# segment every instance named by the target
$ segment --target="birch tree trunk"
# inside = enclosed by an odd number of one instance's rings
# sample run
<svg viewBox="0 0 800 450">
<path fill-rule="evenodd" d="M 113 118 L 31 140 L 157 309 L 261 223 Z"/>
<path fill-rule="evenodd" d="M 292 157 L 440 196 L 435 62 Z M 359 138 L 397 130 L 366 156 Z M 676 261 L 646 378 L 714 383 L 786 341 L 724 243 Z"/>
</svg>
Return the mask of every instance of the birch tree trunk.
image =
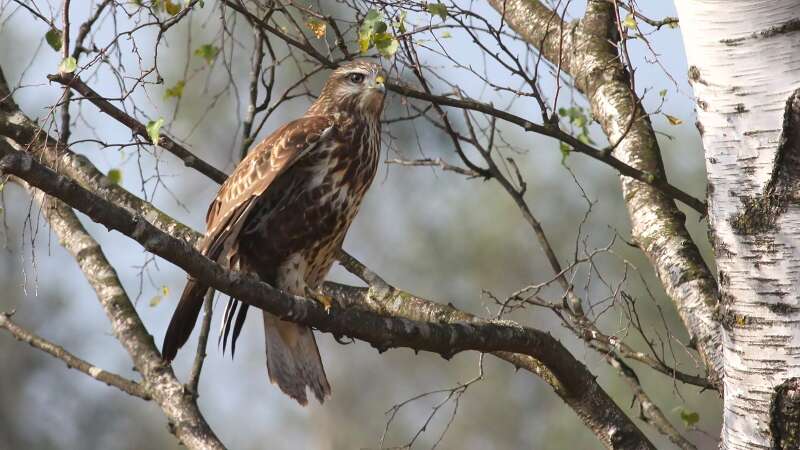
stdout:
<svg viewBox="0 0 800 450">
<path fill-rule="evenodd" d="M 800 209 L 797 204 L 800 175 L 799 123 L 800 103 L 796 89 L 800 88 L 800 0 L 676 0 L 689 66 L 689 78 L 695 91 L 698 127 L 702 134 L 709 185 L 709 221 L 716 254 L 721 298 L 719 316 L 724 329 L 724 421 L 722 435 L 724 449 L 798 448 L 798 422 L 797 379 L 800 375 Z"/>
</svg>

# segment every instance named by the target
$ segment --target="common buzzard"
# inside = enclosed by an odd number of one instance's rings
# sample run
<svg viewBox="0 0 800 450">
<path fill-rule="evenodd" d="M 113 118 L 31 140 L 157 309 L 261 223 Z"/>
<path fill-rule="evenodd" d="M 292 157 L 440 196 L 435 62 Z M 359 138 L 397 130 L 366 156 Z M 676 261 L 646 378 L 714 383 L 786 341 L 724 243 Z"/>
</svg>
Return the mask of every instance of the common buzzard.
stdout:
<svg viewBox="0 0 800 450">
<path fill-rule="evenodd" d="M 379 66 L 371 62 L 356 61 L 344 64 L 332 72 L 319 97 L 302 117 L 281 127 L 255 147 L 239 164 L 218 192 L 207 213 L 207 233 L 198 245 L 204 255 L 229 268 L 254 273 L 271 285 L 292 294 L 326 300 L 318 291 L 376 173 L 380 147 L 380 119 L 384 98 L 384 76 Z M 307 404 L 306 387 L 310 388 L 320 403 L 331 394 L 312 329 L 263 313 L 269 379 L 285 393 L 303 405 Z M 189 278 L 167 331 L 163 346 L 163 359 L 170 361 L 192 333 L 208 286 L 201 280 Z M 230 299 L 225 309 L 221 338 L 226 344 L 229 334 L 234 347 L 249 306 Z"/>
</svg>

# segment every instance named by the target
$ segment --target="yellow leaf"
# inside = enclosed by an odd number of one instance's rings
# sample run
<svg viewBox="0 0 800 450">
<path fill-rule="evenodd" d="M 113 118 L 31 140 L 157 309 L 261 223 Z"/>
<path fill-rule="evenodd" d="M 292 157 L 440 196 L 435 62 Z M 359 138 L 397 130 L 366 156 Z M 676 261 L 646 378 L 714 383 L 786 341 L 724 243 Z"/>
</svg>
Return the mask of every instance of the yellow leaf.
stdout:
<svg viewBox="0 0 800 450">
<path fill-rule="evenodd" d="M 170 0 L 166 0 L 164 4 L 166 12 L 172 16 L 173 16 L 179 13 L 181 9 L 181 7 L 179 3 L 174 3 Z"/>
<path fill-rule="evenodd" d="M 676 126 L 681 124 L 684 122 L 679 118 L 675 117 L 668 114 L 664 114 L 668 121 L 671 125 Z"/>
<path fill-rule="evenodd" d="M 117 169 L 110 169 L 106 176 L 108 180 L 109 183 L 112 184 L 118 185 L 121 183 L 122 179 L 122 174 L 121 170 Z"/>
<path fill-rule="evenodd" d="M 623 25 L 627 28 L 631 29 L 635 29 L 636 27 L 636 22 L 635 18 L 632 14 L 628 14 L 630 15 L 627 15 L 623 22 Z"/>
<path fill-rule="evenodd" d="M 358 40 L 360 52 L 362 53 L 366 53 L 369 49 L 370 45 L 370 38 L 369 34 L 360 33 L 359 40 Z"/>
<path fill-rule="evenodd" d="M 77 68 L 77 62 L 75 58 L 70 56 L 63 60 L 59 66 L 59 72 L 64 73 L 74 73 Z"/>
<path fill-rule="evenodd" d="M 326 23 L 320 20 L 316 19 L 311 19 L 306 22 L 307 27 L 311 30 L 317 39 L 321 39 L 325 37 L 326 33 Z"/>
</svg>

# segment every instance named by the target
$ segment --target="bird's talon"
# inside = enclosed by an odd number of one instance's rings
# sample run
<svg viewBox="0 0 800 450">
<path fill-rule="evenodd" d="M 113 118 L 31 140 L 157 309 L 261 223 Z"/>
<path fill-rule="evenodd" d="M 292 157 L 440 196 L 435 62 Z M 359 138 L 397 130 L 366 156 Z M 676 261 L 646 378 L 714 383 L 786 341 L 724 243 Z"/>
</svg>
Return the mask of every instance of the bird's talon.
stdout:
<svg viewBox="0 0 800 450">
<path fill-rule="evenodd" d="M 326 313 L 329 312 L 335 300 L 332 297 L 319 292 L 317 292 L 307 289 L 307 293 L 308 297 L 320 303 L 324 306 Z"/>
</svg>

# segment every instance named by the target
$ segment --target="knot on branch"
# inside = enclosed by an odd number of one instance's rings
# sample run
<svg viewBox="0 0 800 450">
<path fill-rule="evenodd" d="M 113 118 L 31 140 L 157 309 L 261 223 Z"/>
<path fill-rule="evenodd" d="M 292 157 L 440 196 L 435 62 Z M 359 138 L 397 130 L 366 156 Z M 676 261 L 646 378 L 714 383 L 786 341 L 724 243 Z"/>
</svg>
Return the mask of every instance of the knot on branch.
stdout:
<svg viewBox="0 0 800 450">
<path fill-rule="evenodd" d="M 0 174 L 10 174 L 17 175 L 17 171 L 21 169 L 30 169 L 33 161 L 30 155 L 20 152 L 13 152 L 2 156 L 0 159 Z"/>
<path fill-rule="evenodd" d="M 787 380 L 783 383 L 777 386 L 771 400 L 770 409 L 770 432 L 772 436 L 772 450 L 784 450 L 800 448 L 800 378 L 795 377 Z"/>
<path fill-rule="evenodd" d="M 762 195 L 753 197 L 749 196 L 742 198 L 743 207 L 741 212 L 733 216 L 730 220 L 731 225 L 736 233 L 744 235 L 753 235 L 767 232 L 775 228 L 778 219 L 788 208 L 790 204 L 797 203 L 800 197 L 800 88 L 791 94 L 786 104 L 781 136 L 773 167 L 773 172 Z"/>
</svg>

